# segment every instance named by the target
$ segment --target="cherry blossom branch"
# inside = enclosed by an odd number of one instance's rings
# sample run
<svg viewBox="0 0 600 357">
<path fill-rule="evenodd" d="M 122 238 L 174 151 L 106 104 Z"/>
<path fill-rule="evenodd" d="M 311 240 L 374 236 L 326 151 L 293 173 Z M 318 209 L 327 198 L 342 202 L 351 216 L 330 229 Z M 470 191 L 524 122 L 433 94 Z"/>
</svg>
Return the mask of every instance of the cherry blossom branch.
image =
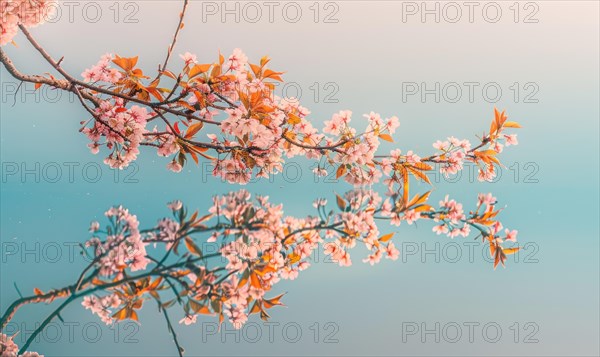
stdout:
<svg viewBox="0 0 600 357">
<path fill-rule="evenodd" d="M 78 85 L 93 91 L 117 97 L 129 101 L 148 106 L 154 109 L 161 109 L 169 113 L 177 115 L 184 115 L 184 113 L 161 107 L 165 104 L 168 104 L 168 101 L 156 103 L 147 102 L 131 96 L 126 95 L 82 82 L 74 78 L 60 67 L 60 63 L 56 62 L 38 42 L 33 37 L 24 25 L 19 25 L 20 28 L 28 40 L 49 64 L 65 77 L 67 81 L 71 85 L 70 90 L 81 96 L 81 92 L 74 86 Z M 336 148 L 350 141 L 355 138 L 345 139 L 334 145 L 319 146 L 313 145 L 312 146 L 298 143 L 284 136 L 283 138 L 290 143 L 296 146 L 307 149 L 330 150 L 337 151 Z M 178 28 L 174 36 L 173 43 L 169 48 L 167 57 L 163 68 L 165 68 L 171 53 L 172 47 L 176 41 L 183 19 L 183 15 L 187 6 L 187 0 L 184 3 L 184 7 Z M 229 104 L 230 108 L 237 108 L 236 105 L 224 96 L 216 92 L 211 88 L 212 93 L 216 94 L 219 98 Z M 187 112 L 185 115 L 190 118 L 211 124 L 221 125 L 218 122 L 189 115 Z M 201 147 L 210 147 L 214 149 L 222 149 L 216 146 L 208 146 L 203 143 Z M 158 80 L 164 71 L 160 71 L 157 77 Z M 94 118 L 98 120 L 97 114 L 91 113 Z M 161 116 L 166 123 L 171 124 L 162 116 Z M 66 83 L 62 86 L 57 86 L 57 88 L 62 88 Z M 114 130 L 107 125 L 108 129 Z M 86 107 L 87 112 L 91 111 Z M 95 104 L 99 103 L 96 99 Z"/>
<path fill-rule="evenodd" d="M 307 268 L 314 249 L 322 245 L 326 253 L 341 266 L 351 265 L 349 250 L 359 241 L 371 252 L 363 262 L 377 264 L 384 254 L 388 259 L 397 260 L 399 253 L 392 241 L 392 234 L 380 235 L 375 220 L 387 220 L 394 226 L 405 220 L 409 225 L 421 219 L 434 220 L 433 232 L 451 237 L 470 235 L 469 227 L 474 227 L 489 244 L 495 267 L 506 262 L 506 255 L 515 253 L 519 247 L 504 248 L 503 243 L 516 241 L 517 232 L 508 230 L 501 234 L 502 226 L 497 219 L 496 198 L 490 194 L 479 195 L 476 210 L 464 212 L 461 204 L 447 197 L 435 208 L 427 203 L 430 192 L 417 195 L 406 204 L 398 191 L 384 200 L 375 191 L 356 189 L 335 198 L 338 213 L 324 209 L 328 202 L 322 198 L 315 201 L 316 217 L 295 218 L 281 216 L 281 206 L 270 204 L 264 196 L 252 200 L 248 192 L 244 190 L 215 198 L 208 214 L 201 216 L 198 211 L 190 214 L 178 200 L 170 204 L 174 219 L 162 218 L 154 228 L 139 230 L 136 217 L 121 207 L 111 208 L 106 214 L 112 224 L 101 232 L 99 223 L 93 221 L 90 231 L 95 235 L 84 245 L 96 255 L 73 285 L 46 294 L 37 289 L 35 296 L 19 299 L 11 305 L 2 318 L 3 328 L 19 306 L 31 303 L 51 302 L 58 298 L 67 298 L 43 322 L 20 350 L 25 350 L 39 333 L 70 303 L 84 297 L 83 305 L 97 314 L 108 324 L 125 319 L 137 320 L 137 313 L 147 293 L 165 310 L 175 304 L 183 305 L 186 316 L 180 323 L 192 324 L 198 314 L 217 314 L 222 322 L 226 314 L 237 329 L 252 313 L 258 313 L 264 318 L 269 318 L 265 310 L 280 303 L 281 296 L 269 299 L 263 297 L 280 279 L 294 279 L 300 271 Z M 199 233 L 210 234 L 208 242 L 221 241 L 219 252 L 204 255 L 191 236 Z M 144 247 L 149 243 L 166 245 L 165 254 L 159 259 L 150 257 Z M 207 258 L 225 258 L 227 265 L 208 269 Z M 167 314 L 166 319 L 178 350 L 183 353 Z M 173 290 L 173 300 L 163 302 L 164 289 Z M 179 257 L 174 263 L 165 264 L 172 253 Z M 97 237 L 102 232 L 106 235 L 105 241 Z M 97 296 L 100 291 L 108 295 L 101 298 Z M 95 271 L 86 276 L 93 266 Z M 215 225 L 204 224 L 214 220 Z"/>
<path fill-rule="evenodd" d="M 214 175 L 224 177 L 228 182 L 247 183 L 253 174 L 264 176 L 278 171 L 282 164 L 282 156 L 304 155 L 313 158 L 325 159 L 332 164 L 343 163 L 337 168 L 336 176 L 354 184 L 371 184 L 377 182 L 383 172 L 389 185 L 396 183 L 406 186 L 408 175 L 429 183 L 424 172 L 433 169 L 424 163 L 442 164 L 441 171 L 446 175 L 455 174 L 462 169 L 464 160 L 474 162 L 480 167 L 479 179 L 490 180 L 495 177 L 495 166 L 501 164 L 495 155 L 502 151 L 501 140 L 506 140 L 506 145 L 517 144 L 515 135 L 500 134 L 506 128 L 519 128 L 518 124 L 506 121 L 505 113 L 496 112 L 493 127 L 473 149 L 468 141 L 452 138 L 451 145 L 438 141 L 435 146 L 441 152 L 422 158 L 409 150 L 405 156 L 396 150 L 387 155 L 376 154 L 380 139 L 392 141 L 391 135 L 398 126 L 396 117 L 383 120 L 375 113 L 365 115 L 370 123 L 367 131 L 358 135 L 348 125 L 351 113 L 344 110 L 327 122 L 324 132 L 339 136 L 339 140 L 316 132 L 306 118 L 307 110 L 297 104 L 273 97 L 271 81 L 281 81 L 280 74 L 267 68 L 268 58 L 262 58 L 259 65 L 248 64 L 244 54 L 236 50 L 226 63 L 222 55 L 215 64 L 197 64 L 195 55 L 186 53 L 184 70 L 177 76 L 163 67 L 158 77 L 164 74 L 176 81 L 165 100 L 158 90 L 158 83 L 154 81 L 148 86 L 142 85 L 143 72 L 134 66 L 138 59 L 116 57 L 112 61 L 124 70 L 120 72 L 107 66 L 112 57 L 103 59 L 90 76 L 98 76 L 92 83 L 107 81 L 111 89 L 77 80 L 64 71 L 24 27 L 20 26 L 26 37 L 38 51 L 72 85 L 68 88 L 75 93 L 96 123 L 95 128 L 81 128 L 93 142 L 90 147 L 95 154 L 103 144 L 96 140 L 108 134 L 106 145 L 112 152 L 104 161 L 112 167 L 123 168 L 138 157 L 138 146 L 152 146 L 157 148 L 160 155 L 174 157 L 167 166 L 173 171 L 180 172 L 189 156 L 198 163 L 200 155 L 215 163 Z M 210 142 L 194 140 L 204 124 L 213 124 L 220 128 L 225 138 L 219 141 L 216 135 L 209 133 Z M 159 133 L 145 131 L 144 124 L 156 117 L 161 118 L 167 129 Z M 109 95 L 112 99 L 94 98 L 97 109 L 93 111 L 80 100 L 92 93 Z M 214 120 L 211 108 L 223 110 L 216 100 L 224 101 L 229 107 L 224 110 L 230 117 L 224 120 Z M 151 112 L 126 107 L 129 102 L 149 108 Z M 226 156 L 215 158 L 203 154 L 207 149 Z M 326 170 L 319 165 L 316 174 L 327 175 Z M 270 122 L 278 121 L 270 126 L 263 121 L 270 116 Z M 242 76 L 255 77 L 249 83 Z M 179 123 L 186 126 L 187 130 L 180 129 Z M 149 101 L 153 95 L 159 102 Z M 174 36 L 175 43 L 181 25 Z M 167 114 L 175 117 L 173 123 Z M 171 47 L 166 62 L 170 59 Z M 76 87 L 86 88 L 85 92 Z M 102 109 L 99 104 L 106 103 Z M 171 98 L 180 89 L 180 93 Z"/>
<path fill-rule="evenodd" d="M 0 46 L 0 61 L 11 75 L 15 78 L 21 81 L 37 84 L 43 84 L 69 92 L 75 93 L 75 89 L 68 80 L 62 80 L 54 78 L 49 78 L 38 75 L 30 75 L 24 74 L 17 69 L 4 50 Z M 97 98 L 87 93 L 83 93 L 84 98 L 93 102 L 96 103 L 98 102 Z"/>
<path fill-rule="evenodd" d="M 56 317 L 60 314 L 60 312 L 76 299 L 77 295 L 73 295 L 68 298 L 56 309 L 40 324 L 27 339 L 19 351 L 19 355 L 25 353 L 30 345 L 35 339 L 41 331 L 43 331 L 48 324 Z"/>
<path fill-rule="evenodd" d="M 108 90 L 101 87 L 89 84 L 76 79 L 69 74 L 61 67 L 59 62 L 55 61 L 52 57 L 37 41 L 24 25 L 19 25 L 19 27 L 33 47 L 36 49 L 49 64 L 62 75 L 71 86 L 80 86 L 92 91 L 120 98 L 127 101 L 145 105 L 152 108 L 159 108 L 172 114 L 179 115 L 183 113 L 163 107 L 163 103 L 154 103 L 138 99 L 138 98 L 120 93 L 115 91 Z M 48 83 L 39 80 L 34 83 L 42 83 L 49 84 L 57 88 L 65 90 L 74 91 L 73 89 L 65 87 L 65 81 L 51 81 Z M 6 54 L 3 51 L 2 63 L 8 68 L 7 63 L 12 63 Z M 191 118 L 212 124 L 218 124 L 217 122 L 207 121 L 196 116 L 188 115 Z M 86 98 L 94 99 L 95 103 L 98 103 L 98 99 L 86 93 Z M 28 78 L 30 81 L 37 78 Z M 9 73 L 14 74 L 9 69 Z"/>
<path fill-rule="evenodd" d="M 18 309 L 23 306 L 28 304 L 44 302 L 47 303 L 52 301 L 58 297 L 67 296 L 71 291 L 73 287 L 69 286 L 64 288 L 56 290 L 52 290 L 47 293 L 39 295 L 35 295 L 27 297 L 23 297 L 18 299 L 11 303 L 5 312 L 0 320 L 0 330 L 3 330 L 7 323 L 11 320 Z"/>
</svg>

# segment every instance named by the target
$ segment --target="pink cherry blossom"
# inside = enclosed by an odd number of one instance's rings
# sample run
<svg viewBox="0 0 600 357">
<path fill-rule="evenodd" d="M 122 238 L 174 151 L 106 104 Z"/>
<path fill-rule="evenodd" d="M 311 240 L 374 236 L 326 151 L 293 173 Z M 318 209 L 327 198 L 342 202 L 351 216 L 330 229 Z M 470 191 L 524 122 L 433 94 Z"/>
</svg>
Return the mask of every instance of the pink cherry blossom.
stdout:
<svg viewBox="0 0 600 357">
<path fill-rule="evenodd" d="M 507 229 L 505 230 L 506 238 L 505 238 L 507 241 L 516 242 L 516 239 L 518 231 L 516 230 L 511 230 Z"/>
<path fill-rule="evenodd" d="M 100 226 L 99 222 L 95 221 L 92 221 L 90 225 L 89 232 L 96 232 L 100 227 Z"/>
<path fill-rule="evenodd" d="M 231 70 L 238 71 L 239 71 L 247 64 L 248 60 L 247 56 L 238 48 L 236 48 L 231 55 L 228 60 L 229 64 Z"/>
<path fill-rule="evenodd" d="M 397 260 L 399 256 L 400 252 L 399 251 L 395 246 L 393 242 L 390 242 L 386 247 L 386 258 L 392 260 Z"/>
<path fill-rule="evenodd" d="M 433 145 L 433 147 L 437 149 L 442 151 L 446 151 L 449 149 L 450 143 L 447 141 L 441 142 L 443 141 L 437 140 Z"/>
<path fill-rule="evenodd" d="M 406 217 L 404 217 L 408 224 L 411 225 L 420 218 L 421 218 L 421 214 L 420 213 L 416 211 L 411 209 L 411 210 L 406 211 L 405 216 Z"/>
<path fill-rule="evenodd" d="M 195 314 L 193 315 L 187 315 L 178 322 L 181 324 L 190 325 L 195 324 L 197 319 L 197 315 Z"/>
<path fill-rule="evenodd" d="M 406 154 L 406 160 L 407 162 L 412 164 L 419 163 L 421 160 L 422 159 L 411 150 L 409 150 Z"/>
<path fill-rule="evenodd" d="M 167 168 L 172 171 L 177 173 L 182 171 L 182 165 L 177 162 L 178 161 L 172 160 L 171 162 L 167 164 Z"/>
<path fill-rule="evenodd" d="M 391 116 L 387 121 L 387 128 L 390 133 L 390 134 L 394 134 L 397 129 L 400 125 L 400 121 L 399 120 L 396 116 Z"/>
<path fill-rule="evenodd" d="M 87 69 L 81 74 L 85 82 L 100 82 L 117 83 L 122 77 L 121 73 L 117 69 L 109 67 L 113 57 L 112 53 L 103 55 L 98 63 L 90 68 Z"/>
<path fill-rule="evenodd" d="M 180 54 L 179 57 L 184 61 L 186 65 L 190 65 L 196 63 L 197 63 L 197 57 L 196 55 L 189 52 L 185 52 L 184 54 Z"/>
<path fill-rule="evenodd" d="M 448 227 L 444 224 L 440 224 L 442 225 L 437 225 L 432 228 L 433 232 L 434 232 L 438 235 L 448 233 Z"/>
<path fill-rule="evenodd" d="M 518 145 L 517 134 L 509 134 L 511 135 L 504 134 L 504 137 L 506 141 L 506 146 L 514 145 Z"/>
<path fill-rule="evenodd" d="M 167 205 L 171 210 L 176 211 L 180 210 L 182 208 L 183 204 L 180 200 L 176 200 L 171 202 Z"/>
<path fill-rule="evenodd" d="M 58 6 L 55 0 L 13 0 L 9 1 L 0 1 L 0 46 L 3 46 L 11 42 L 18 31 L 18 25 L 22 24 L 26 27 L 34 27 L 45 22 L 45 21 L 53 16 Z"/>
<path fill-rule="evenodd" d="M 478 200 L 477 205 L 479 206 L 483 204 L 488 205 L 488 206 L 493 204 L 498 200 L 490 193 L 486 194 L 479 194 L 478 196 Z"/>
</svg>

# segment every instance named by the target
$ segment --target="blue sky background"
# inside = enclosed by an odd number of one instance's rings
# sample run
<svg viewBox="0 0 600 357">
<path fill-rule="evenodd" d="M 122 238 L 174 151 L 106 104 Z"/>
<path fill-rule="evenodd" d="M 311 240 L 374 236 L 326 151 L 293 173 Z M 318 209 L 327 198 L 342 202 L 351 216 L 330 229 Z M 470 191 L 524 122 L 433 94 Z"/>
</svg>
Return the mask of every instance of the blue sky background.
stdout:
<svg viewBox="0 0 600 357">
<path fill-rule="evenodd" d="M 206 12 L 211 4 L 193 1 L 175 53 L 195 52 L 202 63 L 215 60 L 219 49 L 226 55 L 239 46 L 255 61 L 266 54 L 273 58 L 272 68 L 286 71 L 285 79 L 302 90 L 301 100 L 318 126 L 340 109 L 351 109 L 359 127 L 362 114 L 374 110 L 386 116 L 397 115 L 402 123 L 392 146 L 428 154 L 434 141 L 451 135 L 469 139 L 489 128 L 494 106 L 506 110 L 510 119 L 520 121 L 519 146 L 507 148 L 502 155 L 506 167 L 497 183 L 470 183 L 466 174 L 455 184 L 442 180 L 435 184 L 434 201 L 447 193 L 472 208 L 478 192 L 493 192 L 507 208 L 501 216 L 505 226 L 519 230 L 519 243 L 527 249 L 495 272 L 484 257 L 481 245 L 475 245 L 473 259 L 469 255 L 470 240 L 434 236 L 428 223 L 393 228 L 380 225 L 383 232 L 397 231 L 394 239 L 403 252 L 400 260 L 371 267 L 360 262 L 365 253 L 357 248 L 352 268 L 341 268 L 322 259 L 295 281 L 278 284 L 277 291 L 287 291 L 284 308 L 272 309 L 272 326 L 255 319 L 237 336 L 233 333 L 213 333 L 215 320 L 204 319 L 194 326 L 179 326 L 180 341 L 190 355 L 599 355 L 598 135 L 599 131 L 599 23 L 597 2 L 539 1 L 533 9 L 522 3 L 516 24 L 511 2 L 497 2 L 503 12 L 497 23 L 488 23 L 477 10 L 472 24 L 464 16 L 456 23 L 409 15 L 403 22 L 403 2 L 355 2 L 319 3 L 319 17 L 315 24 L 313 2 L 297 2 L 303 13 L 295 24 L 276 10 L 271 24 L 266 13 L 253 24 L 254 13 L 242 14 L 238 24 L 230 14 L 224 21 Z M 203 176 L 202 169 L 191 165 L 178 175 L 165 170 L 166 160 L 145 149 L 134 168 L 116 175 L 86 149 L 87 139 L 76 131 L 88 116 L 72 97 L 45 90 L 37 99 L 26 84 L 14 98 L 17 83 L 1 68 L 1 235 L 0 310 L 17 297 L 13 282 L 27 295 L 35 286 L 45 290 L 71 283 L 86 261 L 69 255 L 69 244 L 86 240 L 88 224 L 113 204 L 123 204 L 136 213 L 145 227 L 168 213 L 165 202 L 181 198 L 188 206 L 207 209 L 210 196 L 238 189 Z M 31 31 L 55 58 L 65 55 L 64 67 L 75 75 L 96 62 L 105 51 L 127 56 L 139 54 L 141 67 L 150 72 L 162 59 L 179 11 L 179 2 L 139 1 L 132 3 L 96 2 L 103 12 L 96 23 L 89 21 L 94 11 L 84 14 L 80 3 L 70 20 L 63 5 L 61 18 Z M 72 330 L 57 322 L 32 348 L 51 356 L 169 356 L 175 351 L 161 316 L 149 302 L 140 317 L 141 326 L 122 325 L 116 330 L 103 326 L 97 339 L 94 334 L 101 322 L 76 304 L 62 315 Z M 283 202 L 287 215 L 312 214 L 312 200 L 348 190 L 347 184 L 314 183 L 310 162 L 295 159 L 286 179 L 281 175 L 245 187 L 255 194 L 268 194 L 274 202 Z M 455 104 L 428 94 L 424 103 L 418 95 L 402 97 L 407 82 L 426 83 L 427 88 L 459 82 L 464 94 Z M 49 70 L 22 36 L 16 37 L 19 47 L 4 48 L 24 73 L 41 73 Z M 37 306 L 20 312 L 12 326 L 32 330 L 48 308 Z M 497 83 L 503 92 L 495 104 L 480 94 L 486 83 Z M 479 82 L 471 104 L 464 82 Z M 439 323 L 440 343 L 436 343 L 434 334 L 422 334 L 422 328 L 433 329 Z M 23 163 L 29 170 L 40 164 L 36 174 L 20 177 Z M 57 166 L 61 167 L 61 179 L 51 182 Z M 419 326 L 416 335 L 406 335 L 408 326 Z M 521 89 L 516 101 L 512 87 L 516 81 Z M 325 16 L 331 13 L 338 23 L 324 23 Z M 439 262 L 433 254 L 421 255 L 425 249 L 438 251 Z M 470 342 L 468 323 L 477 324 Z M 523 23 L 531 12 L 538 23 Z M 67 165 L 76 165 L 71 183 Z M 176 55 L 171 63 L 175 69 L 182 64 Z M 103 177 L 92 182 L 98 167 Z M 454 344 L 457 324 L 462 334 Z M 315 99 L 314 82 L 322 89 Z M 292 183 L 297 168 L 303 175 Z M 496 328 L 503 334 L 494 344 Z M 24 249 L 37 252 L 20 256 Z M 20 173 L 9 174 L 17 164 Z"/>
</svg>

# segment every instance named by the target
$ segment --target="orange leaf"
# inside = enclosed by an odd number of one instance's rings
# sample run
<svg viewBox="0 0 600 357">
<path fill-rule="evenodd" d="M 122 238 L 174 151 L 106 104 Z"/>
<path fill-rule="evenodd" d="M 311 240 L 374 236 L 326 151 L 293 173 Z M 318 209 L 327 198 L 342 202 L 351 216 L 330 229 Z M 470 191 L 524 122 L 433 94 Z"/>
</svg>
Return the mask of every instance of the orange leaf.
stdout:
<svg viewBox="0 0 600 357">
<path fill-rule="evenodd" d="M 516 247 L 512 248 L 503 249 L 504 254 L 506 255 L 510 255 L 514 254 L 520 250 L 520 247 Z"/>
<path fill-rule="evenodd" d="M 264 321 L 268 321 L 268 320 L 270 317 L 271 316 L 267 314 L 266 311 L 262 310 L 261 313 L 261 319 Z"/>
<path fill-rule="evenodd" d="M 262 276 L 266 275 L 265 274 L 277 271 L 277 270 L 273 265 L 269 264 L 268 264 L 263 267 L 264 268 L 258 269 L 257 268 L 256 273 Z"/>
<path fill-rule="evenodd" d="M 404 167 L 401 168 L 403 183 L 403 199 L 404 205 L 407 205 L 409 197 L 409 183 L 408 170 Z"/>
<path fill-rule="evenodd" d="M 261 71 L 261 67 L 258 67 L 260 66 L 254 64 L 250 64 L 250 66 L 255 75 L 256 76 L 258 77 Z"/>
<path fill-rule="evenodd" d="M 251 286 L 256 287 L 254 288 L 262 289 L 262 284 L 260 280 L 258 275 L 254 272 L 253 271 L 250 275 L 250 282 Z"/>
<path fill-rule="evenodd" d="M 210 310 L 204 305 L 192 299 L 189 300 L 189 305 L 192 311 L 193 311 L 196 313 L 211 314 Z"/>
<path fill-rule="evenodd" d="M 504 123 L 503 127 L 508 128 L 521 128 L 521 125 L 519 123 L 512 121 L 508 121 Z"/>
<path fill-rule="evenodd" d="M 264 307 L 267 308 L 267 309 L 277 305 L 283 305 L 280 301 L 281 297 L 285 294 L 282 294 L 278 296 L 271 299 L 263 299 Z"/>
<path fill-rule="evenodd" d="M 197 313 L 209 315 L 211 315 L 213 314 L 207 306 L 203 306 L 202 308 L 197 311 Z"/>
<path fill-rule="evenodd" d="M 379 238 L 379 242 L 386 242 L 390 240 L 394 235 L 396 233 L 391 233 L 384 235 Z"/>
<path fill-rule="evenodd" d="M 187 248 L 192 254 L 197 256 L 200 257 L 202 256 L 202 252 L 201 250 L 189 236 L 185 238 L 185 244 Z"/>
<path fill-rule="evenodd" d="M 425 203 L 429 197 L 431 191 L 429 191 L 421 195 L 415 195 L 408 205 L 409 207 L 414 206 Z"/>
<path fill-rule="evenodd" d="M 336 196 L 336 202 L 340 210 L 344 211 L 346 207 L 346 203 L 344 199 L 341 196 L 337 195 Z"/>
<path fill-rule="evenodd" d="M 283 81 L 281 77 L 279 76 L 284 72 L 276 72 L 269 69 L 266 69 L 263 76 L 265 78 L 271 78 L 278 81 Z"/>
<path fill-rule="evenodd" d="M 174 73 L 168 70 L 165 70 L 161 72 L 163 74 L 173 79 L 177 79 L 177 78 Z"/>
<path fill-rule="evenodd" d="M 116 55 L 116 58 L 111 61 L 126 71 L 131 71 L 137 63 L 138 59 L 138 56 L 130 58 L 118 57 L 120 56 Z"/>
<path fill-rule="evenodd" d="M 295 125 L 300 123 L 301 121 L 300 117 L 292 113 L 290 113 L 288 117 L 288 123 L 291 125 Z"/>
<path fill-rule="evenodd" d="M 204 154 L 203 151 L 202 151 L 194 150 L 203 157 L 209 160 L 214 160 L 212 161 L 216 160 L 215 158 L 209 155 Z M 204 150 L 205 151 L 208 149 Z"/>
<path fill-rule="evenodd" d="M 123 320 L 127 318 L 128 313 L 126 308 L 123 308 L 111 316 L 118 321 L 119 321 Z"/>
<path fill-rule="evenodd" d="M 415 208 L 413 209 L 418 212 L 429 211 L 435 210 L 432 206 L 425 204 L 419 206 Z"/>
<path fill-rule="evenodd" d="M 189 153 L 192 158 L 197 165 L 199 164 L 199 160 L 197 154 L 193 151 L 189 151 Z"/>
<path fill-rule="evenodd" d="M 421 162 L 417 162 L 417 163 L 412 164 L 412 166 L 420 170 L 428 171 L 433 169 L 432 168 L 430 165 L 429 165 L 425 163 Z"/>
<path fill-rule="evenodd" d="M 162 281 L 163 278 L 160 276 L 155 280 L 148 286 L 148 290 L 154 290 L 159 286 Z"/>
<path fill-rule="evenodd" d="M 213 217 L 214 214 L 211 213 L 204 216 L 203 216 L 191 224 L 194 226 L 196 226 L 205 221 Z"/>
<path fill-rule="evenodd" d="M 290 264 L 294 264 L 301 260 L 301 256 L 295 253 L 290 253 L 288 257 L 290 261 Z"/>
<path fill-rule="evenodd" d="M 136 311 L 134 310 L 129 310 L 129 319 L 136 321 L 138 321 L 138 315 Z"/>
<path fill-rule="evenodd" d="M 386 133 L 382 134 L 379 134 L 379 138 L 380 138 L 389 142 L 393 142 L 393 138 L 388 134 L 384 134 Z"/>
<path fill-rule="evenodd" d="M 186 133 L 185 138 L 188 139 L 194 136 L 197 132 L 201 130 L 203 126 L 203 124 L 202 122 L 198 122 L 196 123 L 191 125 L 188 129 Z"/>
<path fill-rule="evenodd" d="M 92 284 L 95 285 L 103 285 L 107 282 L 105 282 L 99 279 L 95 278 L 92 280 Z"/>
<path fill-rule="evenodd" d="M 212 70 L 211 72 L 211 76 L 214 77 L 216 77 L 220 75 L 221 73 L 221 66 L 219 65 L 215 65 Z"/>
<path fill-rule="evenodd" d="M 186 102 L 182 101 L 178 101 L 177 104 L 184 107 L 189 110 L 193 112 L 195 112 L 197 109 L 192 106 Z"/>
<path fill-rule="evenodd" d="M 346 173 L 347 169 L 346 165 L 340 165 L 336 171 L 336 179 L 337 179 L 341 177 Z"/>
<path fill-rule="evenodd" d="M 430 184 L 431 184 L 431 182 L 427 175 L 426 176 L 423 172 L 413 168 L 414 167 L 408 167 L 409 170 L 413 175 L 414 176 L 421 180 Z"/>
<path fill-rule="evenodd" d="M 145 88 L 148 92 L 158 100 L 161 101 L 165 100 L 160 92 L 160 91 L 155 88 L 151 87 L 146 87 L 148 88 Z"/>
<path fill-rule="evenodd" d="M 490 130 L 490 135 L 492 135 L 498 132 L 498 131 L 503 125 L 507 118 L 505 112 L 506 111 L 499 112 L 496 107 L 495 109 L 494 107 L 494 119 L 491 125 Z"/>
<path fill-rule="evenodd" d="M 267 56 L 263 56 L 260 61 L 261 67 L 264 67 L 270 60 L 271 59 Z"/>
<path fill-rule="evenodd" d="M 188 74 L 188 78 L 192 78 L 200 74 L 208 71 L 212 65 L 213 64 L 198 64 L 191 68 Z"/>
<path fill-rule="evenodd" d="M 141 69 L 137 68 L 132 71 L 132 74 L 137 77 L 143 77 L 143 71 Z"/>
<path fill-rule="evenodd" d="M 259 301 L 255 301 L 255 302 L 252 307 L 249 313 L 252 314 L 257 313 L 262 311 Z"/>
<path fill-rule="evenodd" d="M 495 250 L 494 261 L 494 268 L 495 270 L 497 266 L 500 262 L 502 265 L 503 266 L 505 266 L 506 256 L 501 248 Z"/>
<path fill-rule="evenodd" d="M 137 301 L 136 299 L 132 305 L 132 308 L 135 309 L 139 309 L 141 308 L 143 304 L 143 300 L 139 299 Z"/>
</svg>

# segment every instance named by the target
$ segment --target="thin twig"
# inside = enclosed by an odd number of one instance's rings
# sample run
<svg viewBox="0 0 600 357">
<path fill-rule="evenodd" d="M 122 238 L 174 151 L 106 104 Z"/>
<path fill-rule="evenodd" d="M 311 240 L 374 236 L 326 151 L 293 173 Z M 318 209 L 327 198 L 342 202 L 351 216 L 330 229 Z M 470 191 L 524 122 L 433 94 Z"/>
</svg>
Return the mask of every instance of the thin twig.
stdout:
<svg viewBox="0 0 600 357">
<path fill-rule="evenodd" d="M 183 6 L 178 24 L 174 34 L 172 42 L 167 51 L 167 55 L 161 69 L 159 65 L 159 70 L 157 75 L 153 82 L 158 81 L 162 75 L 163 71 L 165 71 L 167 67 L 170 58 L 173 50 L 176 44 L 179 33 L 183 26 L 183 22 L 185 14 L 188 4 L 188 0 L 183 0 Z"/>
<path fill-rule="evenodd" d="M 177 348 L 179 357 L 183 357 L 183 354 L 184 350 L 180 345 L 178 341 L 177 335 L 173 327 L 166 309 L 162 307 L 160 301 L 156 300 L 159 307 L 159 310 L 162 310 L 163 316 L 164 316 L 167 323 L 168 329 L 168 330 L 173 337 L 173 340 L 176 347 Z"/>
</svg>

